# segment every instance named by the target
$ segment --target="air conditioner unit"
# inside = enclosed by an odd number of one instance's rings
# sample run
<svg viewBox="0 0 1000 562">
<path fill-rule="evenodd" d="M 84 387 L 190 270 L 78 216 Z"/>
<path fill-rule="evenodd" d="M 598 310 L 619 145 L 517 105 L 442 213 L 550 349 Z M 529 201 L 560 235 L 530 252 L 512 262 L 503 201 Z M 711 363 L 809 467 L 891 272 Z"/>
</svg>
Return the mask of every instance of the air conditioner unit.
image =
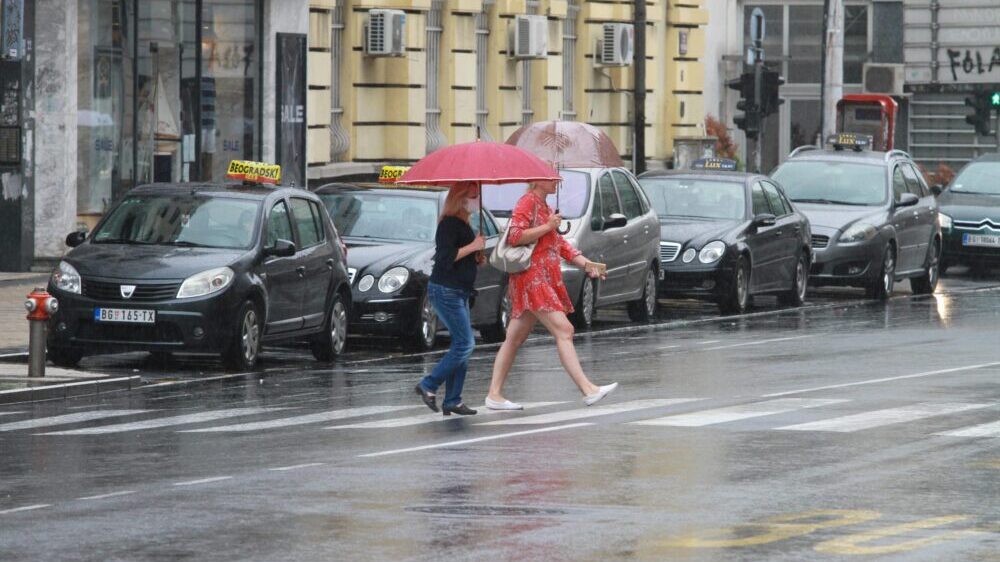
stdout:
<svg viewBox="0 0 1000 562">
<path fill-rule="evenodd" d="M 400 10 L 384 9 L 370 9 L 368 13 L 368 21 L 364 29 L 364 41 L 365 53 L 370 56 L 405 56 L 405 23 L 406 17 L 404 12 Z"/>
<path fill-rule="evenodd" d="M 903 89 L 905 78 L 905 68 L 903 64 L 866 63 L 863 66 L 863 88 L 864 93 L 896 95 L 904 95 Z"/>
<path fill-rule="evenodd" d="M 514 19 L 510 37 L 509 56 L 518 59 L 539 59 L 547 57 L 548 49 L 548 24 L 546 16 L 536 15 L 517 15 Z"/>
<path fill-rule="evenodd" d="M 632 64 L 634 52 L 634 28 L 632 24 L 618 23 L 603 23 L 602 37 L 598 42 L 598 48 L 595 57 L 595 64 L 603 66 L 627 66 Z"/>
</svg>

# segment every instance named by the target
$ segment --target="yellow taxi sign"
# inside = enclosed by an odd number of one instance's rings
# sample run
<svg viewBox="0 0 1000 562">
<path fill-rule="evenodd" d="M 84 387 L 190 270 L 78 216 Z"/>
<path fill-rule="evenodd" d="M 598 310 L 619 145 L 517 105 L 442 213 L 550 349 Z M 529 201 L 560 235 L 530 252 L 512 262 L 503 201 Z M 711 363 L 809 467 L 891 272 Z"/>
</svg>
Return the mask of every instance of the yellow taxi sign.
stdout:
<svg viewBox="0 0 1000 562">
<path fill-rule="evenodd" d="M 378 179 L 378 183 L 389 184 L 394 184 L 404 173 L 411 168 L 408 166 L 399 166 L 387 165 L 382 167 Z"/>
<path fill-rule="evenodd" d="M 827 142 L 839 151 L 845 148 L 850 148 L 856 151 L 860 151 L 872 147 L 873 136 L 846 132 L 841 132 L 829 136 Z"/>
<path fill-rule="evenodd" d="M 278 184 L 281 178 L 281 167 L 278 165 L 250 161 L 232 160 L 227 170 L 226 178 L 239 180 L 247 182 Z"/>
<path fill-rule="evenodd" d="M 692 163 L 692 169 L 699 170 L 735 171 L 737 170 L 737 162 L 731 159 L 717 158 L 702 158 Z"/>
</svg>

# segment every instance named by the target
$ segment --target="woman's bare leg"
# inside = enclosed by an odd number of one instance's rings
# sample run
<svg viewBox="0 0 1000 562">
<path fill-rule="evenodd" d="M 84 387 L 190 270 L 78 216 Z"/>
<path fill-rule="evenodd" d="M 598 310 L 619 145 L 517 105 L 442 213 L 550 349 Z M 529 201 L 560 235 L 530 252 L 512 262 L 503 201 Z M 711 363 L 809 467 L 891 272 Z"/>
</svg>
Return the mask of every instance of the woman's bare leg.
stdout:
<svg viewBox="0 0 1000 562">
<path fill-rule="evenodd" d="M 529 336 L 537 321 L 536 317 L 531 312 L 525 311 L 520 318 L 512 318 L 507 329 L 506 337 L 497 354 L 493 367 L 492 376 L 487 398 L 501 402 L 505 400 L 502 390 L 512 364 L 520 347 Z"/>
<path fill-rule="evenodd" d="M 555 338 L 561 363 L 573 381 L 585 396 L 593 394 L 599 391 L 599 387 L 593 384 L 584 373 L 578 358 L 573 341 L 574 329 L 572 324 L 563 312 L 534 312 L 539 320 Z"/>
</svg>

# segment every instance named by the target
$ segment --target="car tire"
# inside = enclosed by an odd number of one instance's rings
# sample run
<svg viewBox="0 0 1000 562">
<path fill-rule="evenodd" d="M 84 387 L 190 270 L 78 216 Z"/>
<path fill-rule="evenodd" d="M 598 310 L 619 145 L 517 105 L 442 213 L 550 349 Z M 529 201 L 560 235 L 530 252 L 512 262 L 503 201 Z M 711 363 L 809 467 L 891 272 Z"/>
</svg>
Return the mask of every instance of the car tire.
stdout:
<svg viewBox="0 0 1000 562">
<path fill-rule="evenodd" d="M 324 323 L 324 330 L 313 337 L 310 343 L 312 354 L 317 361 L 328 363 L 333 361 L 342 354 L 346 346 L 348 330 L 348 309 L 343 297 L 340 293 L 334 293 L 332 301 Z"/>
<path fill-rule="evenodd" d="M 647 271 L 644 282 L 643 292 L 639 299 L 627 303 L 627 310 L 629 318 L 634 322 L 639 322 L 644 323 L 652 321 L 655 317 L 657 305 L 657 279 L 655 267 L 650 267 Z"/>
<path fill-rule="evenodd" d="M 914 294 L 932 294 L 935 290 L 938 283 L 940 272 L 940 264 L 941 246 L 939 241 L 935 239 L 932 243 L 929 253 L 926 259 L 924 274 L 911 279 L 911 288 Z"/>
<path fill-rule="evenodd" d="M 251 371 L 256 367 L 261 350 L 262 320 L 259 308 L 252 301 L 248 300 L 241 305 L 235 318 L 236 324 L 231 340 L 222 355 L 223 364 L 227 370 L 239 372 Z"/>
<path fill-rule="evenodd" d="M 503 295 L 500 301 L 497 314 L 497 321 L 490 325 L 484 327 L 480 330 L 484 341 L 488 343 L 496 343 L 504 341 L 506 336 L 506 331 L 511 318 L 512 304 L 508 291 L 504 288 Z"/>
<path fill-rule="evenodd" d="M 938 274 L 939 272 L 939 277 L 943 277 L 951 266 L 952 264 L 947 261 L 943 259 L 939 262 L 939 267 Z"/>
<path fill-rule="evenodd" d="M 808 283 L 809 273 L 807 255 L 801 254 L 797 259 L 795 273 L 792 281 L 792 285 L 788 291 L 779 295 L 779 300 L 783 305 L 793 307 L 799 307 L 804 304 Z"/>
<path fill-rule="evenodd" d="M 733 274 L 733 279 L 728 283 L 724 294 L 718 304 L 721 313 L 725 315 L 743 314 L 749 309 L 750 303 L 750 283 L 751 273 L 748 261 L 745 256 L 740 256 Z"/>
<path fill-rule="evenodd" d="M 436 341 L 439 321 L 431 303 L 427 292 L 425 292 L 420 302 L 416 323 L 408 335 L 407 340 L 410 347 L 417 351 L 428 351 L 434 348 Z"/>
<path fill-rule="evenodd" d="M 886 301 L 890 298 L 895 282 L 895 267 L 896 261 L 894 248 L 891 244 L 886 246 L 879 268 L 879 275 L 873 278 L 866 289 L 866 296 L 871 299 L 882 301 Z"/>
<path fill-rule="evenodd" d="M 596 310 L 595 304 L 596 298 L 596 294 L 594 281 L 588 276 L 584 276 L 581 286 L 580 295 L 577 302 L 574 306 L 574 312 L 571 314 L 570 319 L 574 326 L 581 329 L 589 329 L 592 325 Z"/>
<path fill-rule="evenodd" d="M 61 368 L 65 368 L 69 369 L 74 368 L 78 365 L 84 354 L 82 350 L 72 348 L 68 348 L 56 346 L 48 346 L 47 353 L 48 360 L 54 365 Z"/>
</svg>

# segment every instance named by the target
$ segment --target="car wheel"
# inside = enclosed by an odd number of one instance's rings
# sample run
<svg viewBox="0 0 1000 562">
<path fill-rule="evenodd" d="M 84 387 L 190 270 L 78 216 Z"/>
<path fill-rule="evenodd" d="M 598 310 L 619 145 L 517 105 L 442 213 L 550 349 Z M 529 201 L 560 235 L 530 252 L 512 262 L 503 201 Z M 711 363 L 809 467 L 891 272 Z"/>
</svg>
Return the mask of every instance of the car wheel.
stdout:
<svg viewBox="0 0 1000 562">
<path fill-rule="evenodd" d="M 586 329 L 591 327 L 595 314 L 595 293 L 594 282 L 589 276 L 585 276 L 582 283 L 580 296 L 574 307 L 575 309 L 570 318 L 571 322 L 578 328 Z"/>
<path fill-rule="evenodd" d="M 651 267 L 647 271 L 644 283 L 642 296 L 638 300 L 627 303 L 627 311 L 630 319 L 635 322 L 650 322 L 655 316 L 657 305 L 657 282 L 655 269 Z"/>
<path fill-rule="evenodd" d="M 750 278 L 751 274 L 749 265 L 745 257 L 741 256 L 738 261 L 732 279 L 728 285 L 726 293 L 719 302 L 720 311 L 724 314 L 742 314 L 746 312 L 749 307 L 750 297 Z"/>
<path fill-rule="evenodd" d="M 945 260 L 941 259 L 938 270 L 939 277 L 944 276 L 949 268 L 952 264 Z"/>
<path fill-rule="evenodd" d="M 936 288 L 938 282 L 940 270 L 940 242 L 935 239 L 931 246 L 930 251 L 927 257 L 924 274 L 918 277 L 911 279 L 911 287 L 914 294 L 932 294 Z"/>
<path fill-rule="evenodd" d="M 779 296 L 782 303 L 788 306 L 795 307 L 799 307 L 804 303 L 808 284 L 808 267 L 806 255 L 802 254 L 797 260 L 792 285 L 788 291 Z"/>
<path fill-rule="evenodd" d="M 873 278 L 866 290 L 868 298 L 884 301 L 889 299 L 893 291 L 895 280 L 895 255 L 893 245 L 886 245 L 879 271 L 879 275 Z"/>
<path fill-rule="evenodd" d="M 324 326 L 324 330 L 315 336 L 311 343 L 311 350 L 315 360 L 323 362 L 331 362 L 342 354 L 346 346 L 348 323 L 348 316 L 347 307 L 341 294 L 335 293 Z"/>
<path fill-rule="evenodd" d="M 481 329 L 481 333 L 484 340 L 489 343 L 495 343 L 504 341 L 507 328 L 510 322 L 512 310 L 512 302 L 506 289 L 505 289 L 498 309 L 496 322 Z"/>
<path fill-rule="evenodd" d="M 409 342 L 411 347 L 419 351 L 427 351 L 434 348 L 436 341 L 438 326 L 438 319 L 429 298 L 428 294 L 425 292 L 418 312 L 418 316 L 416 324 L 409 337 Z"/>
<path fill-rule="evenodd" d="M 228 370 L 241 372 L 253 370 L 257 363 L 260 351 L 262 330 L 261 317 L 259 310 L 253 302 L 248 300 L 240 308 L 236 318 L 237 325 L 227 349 L 223 353 L 223 363 Z"/>
<path fill-rule="evenodd" d="M 63 368 L 75 368 L 83 357 L 83 351 L 77 349 L 54 346 L 50 346 L 47 350 L 47 354 L 48 358 L 55 366 Z"/>
</svg>

